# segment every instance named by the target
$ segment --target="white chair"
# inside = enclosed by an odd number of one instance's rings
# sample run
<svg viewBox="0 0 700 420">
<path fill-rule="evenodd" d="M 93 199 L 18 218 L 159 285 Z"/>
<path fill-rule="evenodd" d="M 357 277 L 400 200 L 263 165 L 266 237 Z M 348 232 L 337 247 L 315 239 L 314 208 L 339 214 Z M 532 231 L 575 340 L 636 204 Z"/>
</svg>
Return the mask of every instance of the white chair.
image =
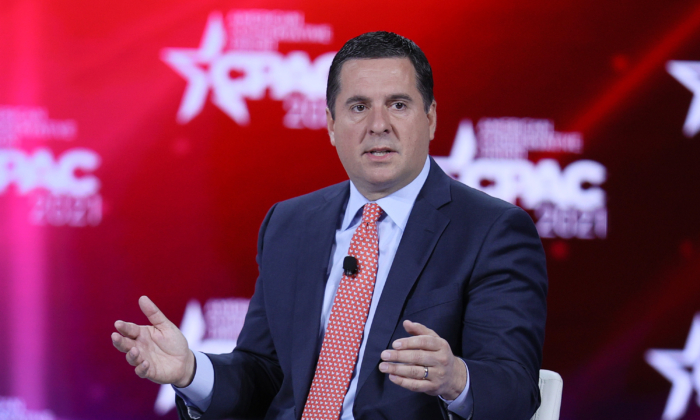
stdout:
<svg viewBox="0 0 700 420">
<path fill-rule="evenodd" d="M 541 397 L 541 405 L 530 420 L 558 420 L 559 418 L 562 394 L 563 386 L 563 381 L 560 375 L 555 372 L 547 370 L 540 370 L 539 375 L 539 385 Z"/>
</svg>

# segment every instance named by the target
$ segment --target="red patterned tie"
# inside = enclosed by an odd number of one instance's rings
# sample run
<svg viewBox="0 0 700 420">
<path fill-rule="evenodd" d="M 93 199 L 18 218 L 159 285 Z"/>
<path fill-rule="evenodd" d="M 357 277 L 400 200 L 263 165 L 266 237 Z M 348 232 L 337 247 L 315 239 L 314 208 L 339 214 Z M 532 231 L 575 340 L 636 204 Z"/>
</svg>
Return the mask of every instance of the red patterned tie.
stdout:
<svg viewBox="0 0 700 420">
<path fill-rule="evenodd" d="M 353 235 L 348 254 L 358 259 L 358 272 L 352 276 L 343 275 L 334 299 L 330 317 L 324 338 L 315 374 L 301 420 L 338 420 L 342 406 L 356 362 L 371 301 L 376 278 L 378 254 L 378 245 L 377 222 L 383 211 L 376 203 L 369 203 L 364 206 L 361 224 L 357 227 Z"/>
</svg>

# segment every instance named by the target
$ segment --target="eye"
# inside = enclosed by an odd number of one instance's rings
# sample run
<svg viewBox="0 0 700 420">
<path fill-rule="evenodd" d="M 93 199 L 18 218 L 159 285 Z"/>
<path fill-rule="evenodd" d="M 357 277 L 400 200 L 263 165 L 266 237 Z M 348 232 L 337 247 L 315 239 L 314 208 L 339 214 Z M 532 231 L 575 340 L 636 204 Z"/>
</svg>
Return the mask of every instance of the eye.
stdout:
<svg viewBox="0 0 700 420">
<path fill-rule="evenodd" d="M 406 108 L 407 106 L 405 103 L 401 102 L 397 102 L 393 104 L 394 108 L 398 110 L 402 110 Z"/>
<path fill-rule="evenodd" d="M 362 104 L 359 104 L 352 106 L 352 108 L 351 108 L 353 111 L 360 112 L 364 111 L 366 108 L 366 106 Z"/>
</svg>

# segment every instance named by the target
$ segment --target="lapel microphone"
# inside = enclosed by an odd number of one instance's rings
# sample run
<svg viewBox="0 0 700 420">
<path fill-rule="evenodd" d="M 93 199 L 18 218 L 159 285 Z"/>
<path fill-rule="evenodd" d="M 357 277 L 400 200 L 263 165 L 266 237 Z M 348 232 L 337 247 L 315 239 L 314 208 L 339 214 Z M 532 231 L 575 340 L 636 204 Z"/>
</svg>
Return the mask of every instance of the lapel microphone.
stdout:
<svg viewBox="0 0 700 420">
<path fill-rule="evenodd" d="M 352 256 L 346 256 L 344 259 L 343 263 L 343 267 L 344 273 L 347 277 L 353 276 L 357 273 L 358 269 L 358 262 L 356 258 Z"/>
</svg>

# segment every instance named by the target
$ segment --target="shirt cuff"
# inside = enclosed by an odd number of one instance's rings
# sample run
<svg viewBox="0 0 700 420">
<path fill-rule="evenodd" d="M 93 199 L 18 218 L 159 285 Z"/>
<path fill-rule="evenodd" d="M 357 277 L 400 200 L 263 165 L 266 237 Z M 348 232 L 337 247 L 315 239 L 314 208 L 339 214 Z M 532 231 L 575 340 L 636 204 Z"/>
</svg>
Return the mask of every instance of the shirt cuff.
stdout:
<svg viewBox="0 0 700 420">
<path fill-rule="evenodd" d="M 473 409 L 473 398 L 470 386 L 470 376 L 468 367 L 465 361 L 460 358 L 465 366 L 467 374 L 467 378 L 465 387 L 458 397 L 453 400 L 447 400 L 440 396 L 438 397 L 447 404 L 447 409 L 462 418 L 467 419 L 471 418 Z"/>
<path fill-rule="evenodd" d="M 214 378 L 214 371 L 212 362 L 204 353 L 198 352 L 193 352 L 196 360 L 196 369 L 194 377 L 192 381 L 187 387 L 179 388 L 173 385 L 173 389 L 184 401 L 188 408 L 190 415 L 193 419 L 199 418 L 203 412 L 207 410 L 211 402 L 213 392 Z"/>
</svg>

